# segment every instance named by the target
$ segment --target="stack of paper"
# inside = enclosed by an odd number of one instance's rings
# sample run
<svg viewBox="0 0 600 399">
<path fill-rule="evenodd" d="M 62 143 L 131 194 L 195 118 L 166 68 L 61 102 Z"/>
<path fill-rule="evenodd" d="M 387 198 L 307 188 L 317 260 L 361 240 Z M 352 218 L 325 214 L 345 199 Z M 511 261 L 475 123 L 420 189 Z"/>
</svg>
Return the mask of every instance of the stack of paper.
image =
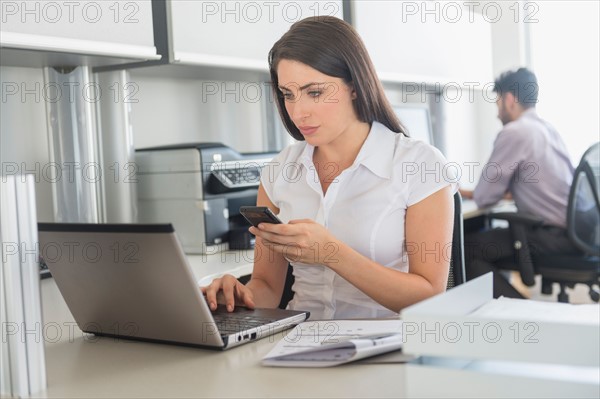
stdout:
<svg viewBox="0 0 600 399">
<path fill-rule="evenodd" d="M 470 314 L 471 316 L 484 317 L 495 319 L 521 320 L 530 321 L 534 320 L 538 322 L 544 321 L 560 323 L 586 324 L 589 325 L 600 325 L 600 314 L 598 304 L 575 304 L 551 302 L 534 301 L 501 297 L 496 300 L 487 302 L 479 308 Z"/>
<path fill-rule="evenodd" d="M 401 349 L 402 345 L 402 325 L 400 320 L 336 320 L 332 321 L 321 321 L 305 322 L 298 325 L 271 350 L 263 359 L 262 364 L 268 366 L 297 367 L 329 367 Z"/>
<path fill-rule="evenodd" d="M 0 236 L 2 243 L 2 268 L 0 272 L 0 312 L 2 323 L 0 386 L 0 394 L 20 397 L 29 396 L 45 388 L 46 382 L 44 348 L 40 295 L 40 277 L 38 257 L 37 222 L 35 208 L 34 182 L 33 175 L 2 176 L 0 195 Z"/>
</svg>

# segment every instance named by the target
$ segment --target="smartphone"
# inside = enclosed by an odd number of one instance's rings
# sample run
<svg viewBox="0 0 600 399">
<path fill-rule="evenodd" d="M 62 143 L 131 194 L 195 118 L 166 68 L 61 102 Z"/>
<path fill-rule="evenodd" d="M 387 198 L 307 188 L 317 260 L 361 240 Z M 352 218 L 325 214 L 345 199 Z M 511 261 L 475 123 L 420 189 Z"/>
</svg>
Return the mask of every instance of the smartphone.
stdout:
<svg viewBox="0 0 600 399">
<path fill-rule="evenodd" d="M 240 212 L 246 219 L 251 224 L 256 227 L 261 223 L 266 223 L 281 224 L 282 222 L 268 207 L 248 206 L 240 206 Z"/>
</svg>

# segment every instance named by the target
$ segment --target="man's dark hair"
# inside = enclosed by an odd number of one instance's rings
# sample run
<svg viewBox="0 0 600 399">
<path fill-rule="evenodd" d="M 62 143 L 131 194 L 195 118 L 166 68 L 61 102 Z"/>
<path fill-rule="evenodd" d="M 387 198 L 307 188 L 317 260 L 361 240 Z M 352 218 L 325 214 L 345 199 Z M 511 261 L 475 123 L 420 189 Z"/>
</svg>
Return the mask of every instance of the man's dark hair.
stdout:
<svg viewBox="0 0 600 399">
<path fill-rule="evenodd" d="M 538 100 L 538 93 L 539 89 L 537 79 L 533 72 L 526 68 L 520 68 L 515 71 L 508 71 L 501 74 L 495 81 L 493 91 L 502 96 L 504 94 L 509 92 L 512 93 L 524 109 L 535 107 Z"/>
</svg>

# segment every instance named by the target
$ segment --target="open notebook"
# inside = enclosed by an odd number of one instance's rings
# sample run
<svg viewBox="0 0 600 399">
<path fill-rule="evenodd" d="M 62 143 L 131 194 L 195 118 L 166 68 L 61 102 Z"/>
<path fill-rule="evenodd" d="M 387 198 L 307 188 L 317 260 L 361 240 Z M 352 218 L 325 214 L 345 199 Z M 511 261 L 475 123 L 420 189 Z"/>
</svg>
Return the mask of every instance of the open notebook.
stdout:
<svg viewBox="0 0 600 399">
<path fill-rule="evenodd" d="M 262 364 L 266 366 L 299 367 L 328 367 L 346 363 L 389 352 L 400 350 L 402 346 L 402 322 L 398 320 L 333 320 L 329 321 L 319 321 L 305 322 L 298 325 L 285 336 L 262 360 Z"/>
</svg>

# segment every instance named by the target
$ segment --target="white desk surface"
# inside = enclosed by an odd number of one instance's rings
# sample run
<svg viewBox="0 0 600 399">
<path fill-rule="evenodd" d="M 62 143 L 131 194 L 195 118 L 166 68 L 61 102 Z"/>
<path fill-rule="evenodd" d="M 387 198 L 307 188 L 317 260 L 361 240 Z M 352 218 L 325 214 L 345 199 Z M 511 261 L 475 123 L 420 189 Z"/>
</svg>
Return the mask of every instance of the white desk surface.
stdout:
<svg viewBox="0 0 600 399">
<path fill-rule="evenodd" d="M 477 204 L 473 200 L 469 199 L 462 199 L 462 209 L 463 219 L 468 219 L 488 214 L 492 212 L 516 212 L 516 207 L 513 200 L 502 200 L 497 204 L 490 207 L 482 208 L 478 208 Z"/>
<path fill-rule="evenodd" d="M 208 255 L 188 255 L 188 260 L 195 276 L 200 286 L 208 285 L 214 278 L 222 276 L 224 274 L 230 274 L 239 277 L 252 274 L 254 259 L 254 250 L 246 250 L 240 251 L 226 250 L 219 253 Z"/>
<path fill-rule="evenodd" d="M 293 368 L 270 368 L 261 366 L 260 361 L 286 333 L 281 333 L 225 351 L 123 340 L 84 334 L 77 326 L 53 279 L 41 280 L 43 319 L 43 335 L 45 342 L 47 388 L 32 397 L 58 398 L 199 397 L 244 397 L 261 398 L 268 397 L 329 398 L 406 397 L 408 366 L 401 364 L 386 364 L 356 363 L 330 368 L 297 369 Z M 191 256 L 192 267 L 197 278 L 206 280 L 228 271 L 244 276 L 251 265 L 241 252 L 239 259 L 231 251 L 223 264 L 221 255 Z M 434 368 L 421 370 L 434 376 L 428 376 L 424 384 L 434 384 L 442 378 L 448 381 L 443 392 L 451 396 L 458 396 L 450 387 L 457 371 L 441 371 Z M 463 396 L 495 396 L 494 390 L 489 391 L 484 384 L 480 391 L 472 392 L 465 388 L 471 380 L 466 380 L 465 386 L 458 387 Z M 539 384 L 545 383 L 538 380 L 536 385 L 526 381 L 529 388 L 517 391 L 523 396 L 535 397 Z M 414 392 L 417 380 L 412 379 Z"/>
<path fill-rule="evenodd" d="M 405 397 L 405 366 L 401 364 L 352 364 L 326 369 L 267 368 L 260 365 L 260 360 L 284 334 L 282 333 L 223 352 L 197 348 L 147 343 L 98 337 L 85 334 L 77 327 L 54 281 L 51 277 L 41 281 L 48 388 L 33 397 L 63 398 L 108 397 L 333 397 Z M 207 285 L 213 278 L 229 273 L 237 277 L 252 274 L 253 250 L 242 251 L 226 251 L 212 255 L 189 255 L 188 259 L 199 285 Z M 484 214 L 488 209 L 477 209 L 475 203 L 466 199 L 463 203 L 463 215 L 467 218 Z"/>
<path fill-rule="evenodd" d="M 306 369 L 268 368 L 260 365 L 260 360 L 282 336 L 282 333 L 223 352 L 189 347 L 147 343 L 84 335 L 77 327 L 54 281 L 50 278 L 42 281 L 42 300 L 46 341 L 46 365 L 48 385 L 46 390 L 33 396 L 54 398 L 119 397 L 251 397 L 255 398 L 272 397 L 344 397 L 404 397 L 404 366 L 400 364 L 353 364 L 327 369 Z"/>
</svg>

